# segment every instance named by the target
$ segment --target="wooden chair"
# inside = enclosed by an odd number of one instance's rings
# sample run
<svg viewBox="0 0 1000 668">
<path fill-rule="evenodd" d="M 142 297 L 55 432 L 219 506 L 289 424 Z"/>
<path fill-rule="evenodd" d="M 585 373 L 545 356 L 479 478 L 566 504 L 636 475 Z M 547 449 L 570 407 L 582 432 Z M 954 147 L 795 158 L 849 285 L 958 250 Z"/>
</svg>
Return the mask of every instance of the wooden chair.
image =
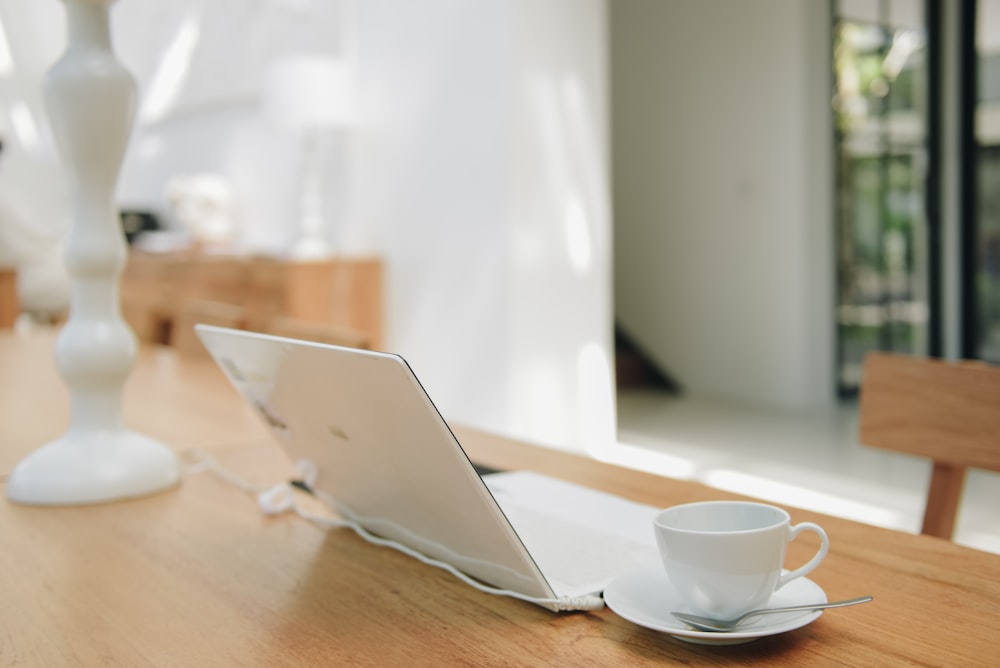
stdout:
<svg viewBox="0 0 1000 668">
<path fill-rule="evenodd" d="M 860 440 L 865 445 L 927 457 L 933 461 L 933 471 L 923 518 L 922 533 L 951 539 L 960 503 L 967 467 L 1000 471 L 1000 367 L 969 361 L 952 362 L 877 352 L 865 357 L 859 408 Z"/>
<path fill-rule="evenodd" d="M 285 316 L 277 316 L 270 319 L 266 327 L 266 333 L 279 336 L 330 344 L 346 347 L 363 348 L 368 348 L 370 344 L 369 338 L 365 333 L 346 327 L 303 320 Z"/>
<path fill-rule="evenodd" d="M 245 328 L 246 308 L 237 305 L 201 299 L 191 299 L 185 301 L 177 311 L 170 329 L 170 343 L 179 351 L 190 355 L 208 356 L 209 354 L 194 330 L 194 325 L 199 323 L 239 329 Z"/>
</svg>

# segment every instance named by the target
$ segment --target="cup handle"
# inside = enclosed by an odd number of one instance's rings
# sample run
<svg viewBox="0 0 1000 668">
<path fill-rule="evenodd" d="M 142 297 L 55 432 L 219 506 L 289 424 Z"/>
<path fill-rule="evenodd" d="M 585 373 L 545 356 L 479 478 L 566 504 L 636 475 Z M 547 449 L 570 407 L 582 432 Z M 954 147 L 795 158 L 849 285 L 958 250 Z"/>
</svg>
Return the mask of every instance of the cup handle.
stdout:
<svg viewBox="0 0 1000 668">
<path fill-rule="evenodd" d="M 809 573 L 816 568 L 825 557 L 829 548 L 829 540 L 825 531 L 817 524 L 810 522 L 803 522 L 791 527 L 789 531 L 788 542 L 794 540 L 801 531 L 806 530 L 812 531 L 820 536 L 821 542 L 820 548 L 814 556 L 804 565 L 780 577 L 775 590 L 779 589 L 792 580 L 805 575 Z"/>
</svg>

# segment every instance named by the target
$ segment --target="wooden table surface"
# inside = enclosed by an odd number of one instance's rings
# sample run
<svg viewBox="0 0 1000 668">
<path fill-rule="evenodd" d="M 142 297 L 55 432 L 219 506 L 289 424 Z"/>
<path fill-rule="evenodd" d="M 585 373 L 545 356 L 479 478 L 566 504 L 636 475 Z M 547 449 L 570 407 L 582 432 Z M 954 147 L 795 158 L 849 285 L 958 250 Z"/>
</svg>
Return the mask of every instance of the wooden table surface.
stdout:
<svg viewBox="0 0 1000 668">
<path fill-rule="evenodd" d="M 825 527 L 832 543 L 828 558 L 810 577 L 833 599 L 872 593 L 874 603 L 827 613 L 803 629 L 731 647 L 700 647 L 629 623 L 609 611 L 557 614 L 530 604 L 479 593 L 446 574 L 389 549 L 368 545 L 349 531 L 326 531 L 293 515 L 264 517 L 251 497 L 208 473 L 187 473 L 178 488 L 142 499 L 87 507 L 39 508 L 0 503 L 0 665 L 51 666 L 414 666 L 754 665 L 773 666 L 981 666 L 1000 665 L 1000 557 L 929 537 L 909 535 L 790 508 L 794 521 L 815 520 Z M 125 417 L 129 426 L 166 441 L 178 450 L 203 447 L 236 473 L 263 483 L 286 480 L 291 464 L 210 361 L 181 357 L 168 348 L 143 348 L 126 390 Z M 0 337 L 0 469 L 6 473 L 29 451 L 64 432 L 68 414 L 67 393 L 55 371 L 51 337 L 22 338 L 4 332 Z M 658 506 L 732 496 L 697 484 L 630 470 L 461 428 L 457 433 L 474 461 L 501 469 L 530 468 Z M 813 545 L 794 542 L 789 559 L 803 559 Z"/>
</svg>

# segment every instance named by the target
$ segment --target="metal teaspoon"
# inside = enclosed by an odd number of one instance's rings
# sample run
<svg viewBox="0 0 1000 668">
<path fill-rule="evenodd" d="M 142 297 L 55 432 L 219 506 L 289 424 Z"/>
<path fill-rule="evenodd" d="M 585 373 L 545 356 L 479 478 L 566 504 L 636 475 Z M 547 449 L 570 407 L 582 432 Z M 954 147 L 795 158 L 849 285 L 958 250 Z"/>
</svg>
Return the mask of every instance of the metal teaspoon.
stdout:
<svg viewBox="0 0 1000 668">
<path fill-rule="evenodd" d="M 768 608 L 750 611 L 730 620 L 720 620 L 682 612 L 671 612 L 675 618 L 696 629 L 711 632 L 723 632 L 732 631 L 738 625 L 747 618 L 763 614 L 800 611 L 809 611 L 829 608 L 844 607 L 872 601 L 873 596 L 864 596 L 856 598 L 834 602 L 801 605 L 777 608 Z"/>
</svg>

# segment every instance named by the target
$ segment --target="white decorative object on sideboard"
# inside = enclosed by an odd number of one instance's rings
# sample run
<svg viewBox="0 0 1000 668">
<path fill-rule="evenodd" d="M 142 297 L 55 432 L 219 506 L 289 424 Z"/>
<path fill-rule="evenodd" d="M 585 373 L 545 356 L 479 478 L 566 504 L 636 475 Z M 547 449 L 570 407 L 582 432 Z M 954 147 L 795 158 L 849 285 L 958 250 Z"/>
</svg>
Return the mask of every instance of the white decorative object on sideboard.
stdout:
<svg viewBox="0 0 1000 668">
<path fill-rule="evenodd" d="M 155 440 L 125 428 L 122 418 L 122 389 L 136 359 L 136 338 L 120 315 L 119 279 L 128 251 L 113 202 L 119 172 L 133 122 L 136 98 L 135 81 L 114 56 L 111 46 L 109 11 L 115 0 L 65 0 L 68 35 L 66 51 L 45 76 L 45 97 L 53 129 L 60 147 L 71 184 L 74 218 L 64 257 L 72 280 L 70 316 L 56 342 L 55 361 L 71 395 L 71 416 L 67 434 L 39 448 L 20 462 L 8 478 L 7 495 L 14 502 L 43 505 L 71 505 L 109 501 L 149 494 L 178 484 L 180 467 L 173 450 Z"/>
<path fill-rule="evenodd" d="M 301 187 L 297 214 L 298 234 L 289 251 L 290 258 L 298 260 L 316 260 L 330 257 L 334 250 L 329 241 L 329 203 L 326 197 L 327 185 L 324 181 L 331 160 L 340 157 L 334 148 L 341 148 L 336 131 L 350 124 L 354 115 L 350 72 L 345 62 L 330 56 L 300 54 L 284 57 L 272 63 L 267 70 L 264 97 L 265 112 L 276 124 L 292 134 L 301 145 Z"/>
</svg>

